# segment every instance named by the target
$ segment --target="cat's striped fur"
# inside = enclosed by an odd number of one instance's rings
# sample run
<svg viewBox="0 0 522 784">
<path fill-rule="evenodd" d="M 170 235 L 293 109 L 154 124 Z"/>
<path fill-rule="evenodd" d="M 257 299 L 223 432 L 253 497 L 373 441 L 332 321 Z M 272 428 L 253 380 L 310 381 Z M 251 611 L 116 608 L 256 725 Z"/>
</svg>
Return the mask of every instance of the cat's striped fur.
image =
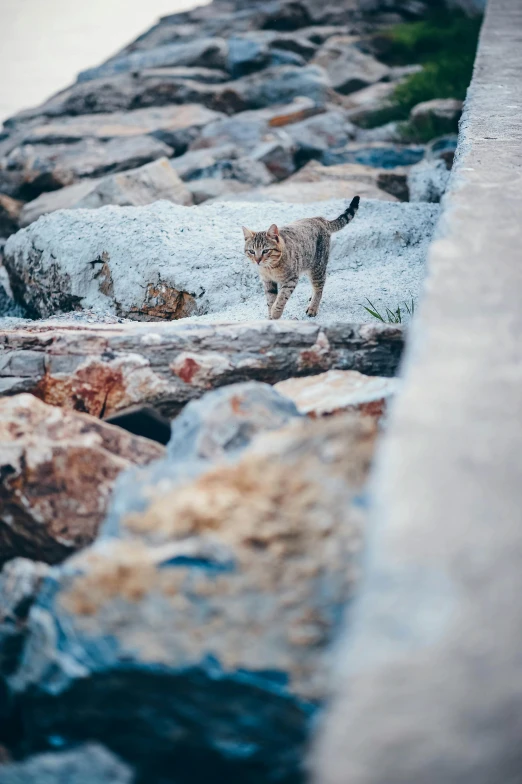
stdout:
<svg viewBox="0 0 522 784">
<path fill-rule="evenodd" d="M 305 272 L 310 277 L 313 289 L 313 293 L 306 314 L 311 317 L 316 316 L 322 297 L 330 251 L 330 239 L 332 234 L 344 228 L 354 217 L 358 209 L 360 198 L 356 196 L 346 211 L 335 220 L 331 221 L 320 217 L 300 220 L 279 229 L 274 223 L 267 231 L 255 232 L 243 227 L 245 242 L 245 254 L 257 265 L 265 289 L 270 319 L 279 319 L 282 315 L 287 302 L 295 288 L 301 275 Z"/>
</svg>

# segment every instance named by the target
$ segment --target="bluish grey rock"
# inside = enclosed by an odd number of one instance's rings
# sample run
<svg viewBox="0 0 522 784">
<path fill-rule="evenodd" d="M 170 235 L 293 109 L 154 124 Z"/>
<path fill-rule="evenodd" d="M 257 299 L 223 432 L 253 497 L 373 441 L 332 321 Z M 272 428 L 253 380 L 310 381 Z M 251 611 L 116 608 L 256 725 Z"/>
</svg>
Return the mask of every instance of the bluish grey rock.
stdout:
<svg viewBox="0 0 522 784">
<path fill-rule="evenodd" d="M 424 147 L 420 145 L 406 145 L 371 143 L 367 144 L 361 143 L 350 143 L 343 148 L 329 150 L 324 152 L 319 158 L 322 163 L 327 166 L 345 163 L 357 163 L 378 168 L 391 169 L 396 167 L 413 165 L 421 161 L 425 153 Z"/>
<path fill-rule="evenodd" d="M 5 765 L 0 765 L 0 784 L 132 784 L 134 777 L 130 768 L 123 763 L 101 745 L 92 743 L 69 751 L 45 753 L 34 756 L 20 762 L 15 762 Z"/>
<path fill-rule="evenodd" d="M 267 44 L 263 41 L 245 37 L 231 37 L 228 42 L 228 53 L 226 65 L 227 69 L 233 78 L 237 78 L 248 74 L 267 66 L 270 61 L 269 49 Z"/>
<path fill-rule="evenodd" d="M 79 74 L 78 81 L 82 82 L 123 73 L 138 71 L 151 68 L 179 66 L 213 68 L 221 69 L 225 66 L 227 54 L 227 43 L 221 38 L 203 38 L 187 43 L 175 43 L 162 46 L 149 50 L 136 52 L 117 58 L 112 59 L 98 67 L 87 69 Z"/>
<path fill-rule="evenodd" d="M 163 157 L 171 157 L 173 150 L 170 146 L 150 136 L 137 135 L 103 141 L 93 138 L 87 138 L 71 144 L 29 144 L 15 148 L 0 164 L 0 189 L 6 180 L 18 196 L 27 200 L 35 199 L 43 192 L 55 190 L 75 183 L 84 178 L 98 177 L 139 167 L 145 164 Z"/>
<path fill-rule="evenodd" d="M 151 784 L 235 781 L 249 784 L 301 782 L 304 777 L 306 752 L 324 696 L 339 620 L 353 592 L 357 572 L 355 560 L 361 544 L 361 495 L 373 451 L 375 427 L 349 419 L 314 422 L 296 416 L 294 405 L 263 384 L 247 384 L 212 393 L 189 408 L 175 424 L 163 475 L 129 475 L 113 511 L 119 522 L 96 546 L 50 572 L 30 609 L 23 649 L 7 679 L 24 724 L 26 750 L 91 739 L 101 742 L 136 768 L 140 780 Z M 262 430 L 278 428 L 285 427 L 254 438 Z M 140 502 L 128 499 L 140 490 Z"/>
<path fill-rule="evenodd" d="M 445 161 L 440 160 L 426 160 L 412 167 L 408 174 L 409 201 L 414 202 L 422 202 L 439 203 L 445 193 L 450 177 L 450 172 L 447 167 Z"/>
<path fill-rule="evenodd" d="M 188 403 L 172 425 L 172 433 L 165 459 L 156 461 L 142 471 L 128 471 L 122 475 L 115 489 L 110 510 L 102 534 L 107 535 L 121 535 L 120 520 L 130 513 L 146 508 L 150 502 L 150 488 L 166 482 L 173 486 L 199 474 L 213 462 L 236 458 L 249 444 L 256 434 L 279 429 L 300 415 L 294 403 L 277 392 L 270 385 L 257 382 L 245 382 L 224 387 L 208 393 L 198 400 Z"/>
</svg>

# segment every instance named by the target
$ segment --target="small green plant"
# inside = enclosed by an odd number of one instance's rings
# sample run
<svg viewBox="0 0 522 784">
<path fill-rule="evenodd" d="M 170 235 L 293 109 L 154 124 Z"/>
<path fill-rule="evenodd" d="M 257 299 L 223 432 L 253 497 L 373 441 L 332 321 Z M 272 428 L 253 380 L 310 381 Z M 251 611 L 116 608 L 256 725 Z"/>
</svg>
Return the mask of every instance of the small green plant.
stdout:
<svg viewBox="0 0 522 784">
<path fill-rule="evenodd" d="M 413 317 L 415 310 L 415 304 L 413 298 L 412 298 L 410 303 L 406 302 L 403 303 L 403 309 L 399 304 L 395 310 L 386 307 L 383 315 L 372 302 L 367 297 L 366 300 L 370 307 L 362 304 L 361 305 L 372 317 L 384 323 L 399 324 L 403 323 L 403 318 L 407 315 L 411 318 Z"/>
<path fill-rule="evenodd" d="M 379 34 L 378 46 L 381 51 L 378 56 L 390 65 L 403 65 L 417 63 L 423 65 L 423 70 L 410 76 L 397 86 L 387 106 L 373 113 L 365 119 L 364 126 L 375 127 L 393 121 L 407 121 L 411 110 L 417 104 L 437 98 L 453 98 L 464 101 L 472 75 L 476 50 L 481 24 L 481 17 L 469 17 L 463 13 L 438 11 L 423 21 L 396 25 Z M 437 127 L 427 128 L 419 133 L 405 124 L 402 129 L 404 136 L 420 142 L 428 141 L 441 132 Z"/>
</svg>

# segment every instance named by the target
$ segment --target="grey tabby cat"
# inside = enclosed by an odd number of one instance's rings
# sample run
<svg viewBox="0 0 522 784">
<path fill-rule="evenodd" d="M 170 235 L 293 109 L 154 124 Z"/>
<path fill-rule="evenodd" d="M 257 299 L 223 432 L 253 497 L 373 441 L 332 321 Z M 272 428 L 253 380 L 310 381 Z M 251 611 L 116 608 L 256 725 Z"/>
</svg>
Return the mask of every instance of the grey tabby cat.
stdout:
<svg viewBox="0 0 522 784">
<path fill-rule="evenodd" d="M 359 207 L 360 197 L 356 196 L 344 213 L 335 220 L 331 221 L 320 217 L 300 220 L 279 229 L 274 223 L 267 231 L 255 232 L 243 227 L 245 242 L 245 253 L 258 266 L 260 275 L 264 285 L 270 319 L 280 319 L 287 302 L 296 287 L 301 274 L 306 273 L 310 277 L 313 289 L 313 293 L 306 312 L 309 317 L 315 317 L 318 311 L 326 278 L 327 265 L 329 260 L 331 235 L 345 227 L 354 217 Z"/>
</svg>

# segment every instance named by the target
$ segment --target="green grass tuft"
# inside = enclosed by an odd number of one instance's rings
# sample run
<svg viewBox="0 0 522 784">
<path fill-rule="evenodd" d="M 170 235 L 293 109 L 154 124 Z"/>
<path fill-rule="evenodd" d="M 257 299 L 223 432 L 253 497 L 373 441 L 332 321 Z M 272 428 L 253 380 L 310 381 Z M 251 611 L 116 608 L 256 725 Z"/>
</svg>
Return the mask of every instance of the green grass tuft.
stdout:
<svg viewBox="0 0 522 784">
<path fill-rule="evenodd" d="M 398 85 L 391 99 L 389 106 L 370 115 L 364 122 L 365 127 L 375 127 L 393 121 L 407 121 L 412 108 L 419 103 L 437 98 L 452 98 L 464 100 L 471 79 L 481 22 L 481 17 L 469 17 L 462 13 L 440 12 L 423 21 L 397 25 L 379 34 L 380 59 L 392 65 L 419 63 L 423 65 L 423 71 L 412 75 Z M 407 124 L 403 128 L 404 138 L 424 142 L 440 134 L 440 129 L 435 127 L 423 129 L 421 135 Z"/>
<path fill-rule="evenodd" d="M 410 303 L 404 301 L 402 309 L 400 305 L 399 305 L 393 310 L 386 307 L 384 313 L 381 313 L 373 303 L 367 297 L 366 300 L 370 307 L 362 304 L 361 305 L 372 317 L 384 323 L 399 324 L 403 323 L 403 319 L 408 315 L 411 319 L 413 317 L 415 310 L 415 304 L 413 298 L 412 298 Z"/>
</svg>

